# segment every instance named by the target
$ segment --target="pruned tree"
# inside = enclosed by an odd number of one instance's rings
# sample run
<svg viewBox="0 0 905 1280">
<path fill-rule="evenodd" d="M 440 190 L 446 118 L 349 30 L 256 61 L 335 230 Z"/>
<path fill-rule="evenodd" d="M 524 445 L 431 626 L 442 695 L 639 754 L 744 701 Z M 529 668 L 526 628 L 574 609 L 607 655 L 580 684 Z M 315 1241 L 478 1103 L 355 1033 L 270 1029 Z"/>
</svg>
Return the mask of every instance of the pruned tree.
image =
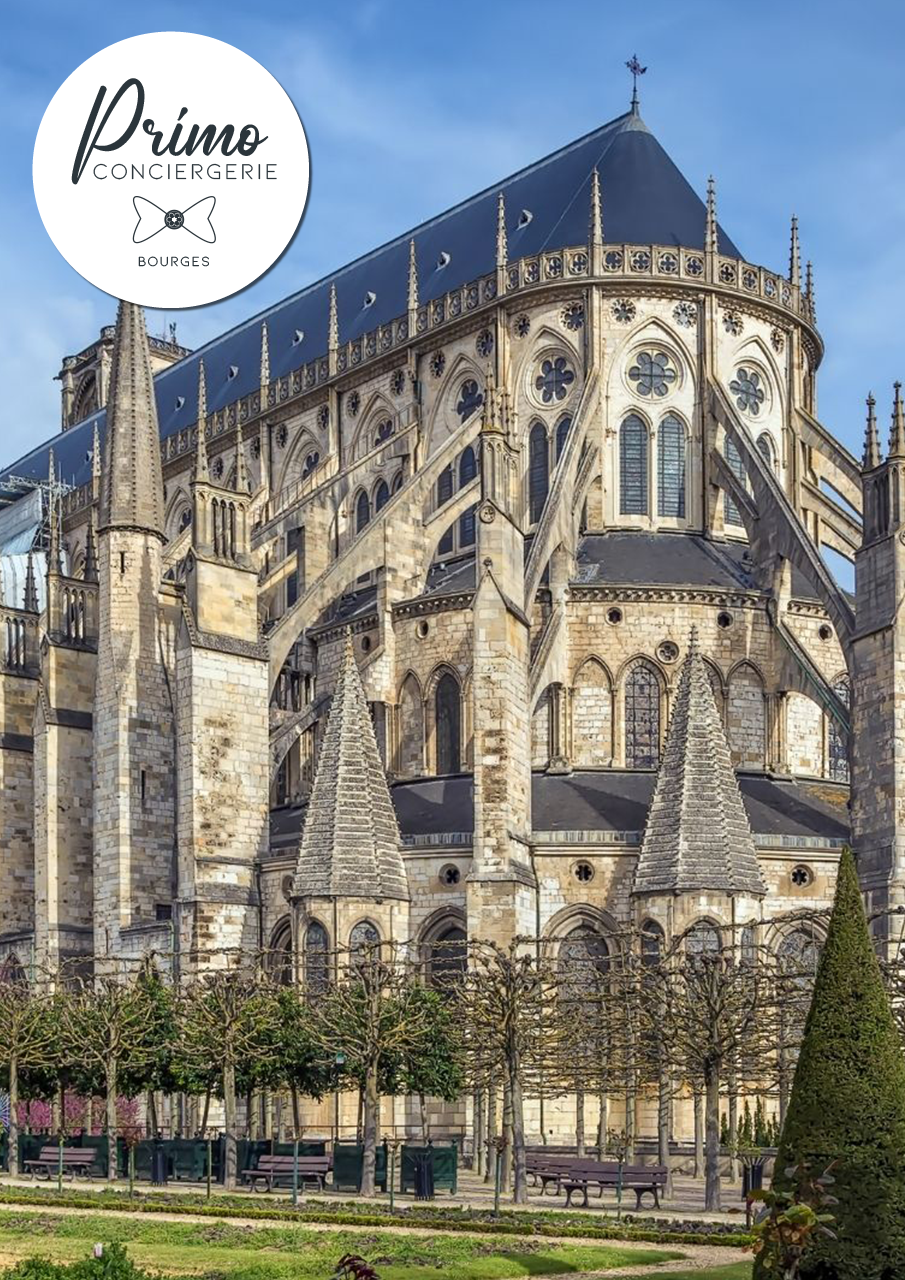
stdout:
<svg viewBox="0 0 905 1280">
<path fill-rule="evenodd" d="M 20 1075 L 23 1070 L 50 1070 L 56 1059 L 56 1027 L 50 1006 L 27 981 L 24 971 L 17 965 L 6 963 L 0 969 L 0 1068 L 9 1097 L 9 1173 L 14 1176 L 18 1174 L 18 1114 Z"/>
</svg>

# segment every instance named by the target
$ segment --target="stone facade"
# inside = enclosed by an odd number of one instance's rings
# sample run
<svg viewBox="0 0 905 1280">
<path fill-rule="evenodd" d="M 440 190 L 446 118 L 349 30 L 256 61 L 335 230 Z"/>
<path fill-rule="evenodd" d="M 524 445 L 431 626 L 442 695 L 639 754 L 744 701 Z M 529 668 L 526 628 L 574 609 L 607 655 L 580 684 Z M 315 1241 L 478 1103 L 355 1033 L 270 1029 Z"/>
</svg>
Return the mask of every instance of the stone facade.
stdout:
<svg viewBox="0 0 905 1280">
<path fill-rule="evenodd" d="M 577 183 L 553 180 L 569 148 L 480 206 L 463 206 L 373 255 L 397 275 L 372 306 L 397 295 L 407 304 L 369 325 L 340 276 L 156 373 L 141 314 L 128 304 L 95 354 L 101 410 L 80 423 L 75 382 L 64 384 L 65 443 L 93 460 L 62 497 L 53 548 L 36 532 L 34 562 L 48 577 L 46 610 L 33 596 L 0 599 L 0 856 L 8 891 L 0 918 L 0 951 L 48 962 L 175 951 L 187 969 L 263 946 L 283 972 L 304 973 L 308 935 L 345 948 L 359 925 L 427 952 L 446 936 L 565 938 L 576 927 L 616 931 L 649 912 L 670 936 L 705 917 L 721 931 L 760 920 L 780 946 L 783 913 L 830 902 L 839 849 L 849 836 L 850 759 L 855 841 L 872 902 L 899 904 L 904 891 L 899 532 L 905 435 L 882 463 L 874 434 L 864 459 L 865 521 L 861 528 L 862 468 L 816 419 L 816 372 L 823 355 L 811 287 L 802 286 L 796 228 L 787 275 L 745 262 L 717 224 L 713 190 L 705 205 L 684 188 L 663 199 L 659 241 L 639 244 L 632 225 L 606 225 L 607 148 L 615 137 L 667 184 L 656 144 L 634 112 L 606 127 L 581 179 L 581 226 L 560 244 L 531 238 L 542 224 L 568 226 L 567 212 L 540 208 Z M 708 732 L 724 735 L 701 769 L 738 772 L 738 792 L 757 880 L 676 886 L 645 905 L 635 883 L 647 815 L 694 628 L 697 634 L 696 697 L 708 691 Z M 857 558 L 857 611 L 822 567 L 820 546 Z M 474 272 L 444 248 L 469 208 L 469 244 L 476 252 Z M 543 1124 L 559 1137 L 574 1129 L 574 1104 L 547 1101 Z M 310 294 L 321 299 L 318 323 L 295 316 Z M 413 1121 L 404 1100 L 386 1105 L 384 1120 Z M 310 1123 L 333 1124 L 337 1111 L 325 1102 Z"/>
</svg>

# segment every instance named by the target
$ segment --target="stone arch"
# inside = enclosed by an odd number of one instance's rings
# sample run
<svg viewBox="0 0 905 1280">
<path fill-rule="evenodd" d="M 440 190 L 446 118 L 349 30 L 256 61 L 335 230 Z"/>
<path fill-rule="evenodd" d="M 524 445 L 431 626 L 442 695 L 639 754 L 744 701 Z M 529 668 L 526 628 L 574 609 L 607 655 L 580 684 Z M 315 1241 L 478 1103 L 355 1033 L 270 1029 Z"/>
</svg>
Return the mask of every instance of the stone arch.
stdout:
<svg viewBox="0 0 905 1280">
<path fill-rule="evenodd" d="M 766 719 L 765 686 L 763 678 L 753 663 L 745 660 L 734 665 L 728 680 L 726 726 L 733 764 L 740 769 L 764 769 L 766 760 Z"/>
<path fill-rule="evenodd" d="M 166 508 L 165 521 L 165 528 L 170 541 L 174 540 L 179 534 L 179 521 L 182 511 L 187 509 L 191 512 L 192 502 L 190 495 L 181 486 L 177 486 L 170 498 Z"/>
<path fill-rule="evenodd" d="M 426 438 L 428 443 L 427 456 L 431 455 L 452 435 L 457 433 L 463 422 L 456 408 L 463 382 L 470 380 L 477 382 L 480 393 L 483 397 L 485 386 L 485 375 L 476 361 L 464 353 L 459 353 L 446 374 L 438 390 L 427 424 Z"/>
<path fill-rule="evenodd" d="M 547 922 L 543 930 L 543 938 L 560 942 L 577 928 L 584 927 L 593 929 L 609 940 L 615 940 L 620 931 L 616 918 L 606 910 L 588 903 L 578 903 L 561 908 Z"/>
<path fill-rule="evenodd" d="M 418 935 L 418 947 L 424 967 L 426 979 L 431 986 L 450 986 L 459 976 L 464 974 L 467 961 L 468 928 L 466 911 L 458 906 L 447 906 L 434 911 L 423 924 Z"/>
<path fill-rule="evenodd" d="M 397 774 L 402 777 L 418 777 L 424 774 L 424 702 L 421 686 L 416 674 L 409 670 L 400 684 L 397 702 Z"/>
<path fill-rule="evenodd" d="M 383 940 L 380 930 L 374 921 L 368 916 L 363 916 L 350 927 L 348 938 L 348 945 L 350 956 L 354 962 L 355 957 L 364 957 L 369 950 L 380 947 Z"/>
<path fill-rule="evenodd" d="M 575 767 L 606 767 L 613 763 L 613 716 L 612 712 L 613 686 L 609 671 L 601 659 L 595 655 L 588 655 L 575 671 L 570 692 L 571 716 L 571 759 Z"/>
<path fill-rule="evenodd" d="M 353 440 L 352 451 L 352 460 L 360 460 L 385 441 L 377 442 L 376 437 L 379 424 L 389 420 L 395 430 L 397 415 L 396 411 L 382 392 L 375 392 L 360 415 L 359 425 Z"/>
<path fill-rule="evenodd" d="M 307 424 L 299 432 L 291 446 L 280 470 L 277 488 L 277 492 L 300 480 L 307 456 L 313 452 L 320 452 L 323 457 L 323 448 L 313 430 Z M 272 452 L 278 452 L 274 448 Z"/>
<path fill-rule="evenodd" d="M 739 364 L 749 363 L 755 366 L 767 378 L 771 402 L 764 414 L 764 422 L 768 419 L 770 411 L 775 407 L 784 408 L 785 373 L 780 367 L 772 350 L 757 334 L 751 334 L 743 339 L 729 358 L 727 386 Z"/>
<path fill-rule="evenodd" d="M 268 945 L 267 966 L 275 979 L 283 985 L 288 985 L 293 981 L 294 963 L 294 952 L 292 922 L 290 914 L 284 914 L 276 923 L 271 931 Z"/>
<path fill-rule="evenodd" d="M 330 934 L 326 925 L 316 917 L 308 917 L 304 923 L 300 938 L 300 949 L 304 979 L 309 989 L 318 992 L 324 990 L 328 984 L 330 968 Z"/>
<path fill-rule="evenodd" d="M 461 771 L 463 758 L 463 704 L 461 680 L 457 672 L 444 663 L 432 676 L 430 683 L 429 715 L 431 755 L 434 774 L 453 774 Z"/>
<path fill-rule="evenodd" d="M 683 368 L 683 378 L 693 378 L 697 360 L 697 354 L 683 333 L 669 327 L 657 317 L 641 315 L 632 325 L 628 326 L 620 341 L 616 344 L 611 358 L 608 383 L 615 377 L 621 380 L 627 354 L 634 348 L 648 344 L 661 345 L 679 355 Z"/>
<path fill-rule="evenodd" d="M 789 770 L 794 775 L 818 777 L 823 776 L 823 712 L 818 703 L 799 691 L 789 691 L 786 696 L 786 736 Z"/>
<path fill-rule="evenodd" d="M 558 419 L 566 409 L 566 405 L 571 402 L 576 391 L 580 391 L 584 384 L 582 355 L 578 348 L 563 331 L 559 331 L 547 324 L 542 324 L 527 347 L 515 370 L 514 386 L 518 389 L 519 396 L 537 408 L 537 402 L 533 394 L 533 379 L 536 369 L 544 359 L 564 356 L 575 364 L 576 376 L 569 393 L 558 404 L 549 406 Z"/>
<path fill-rule="evenodd" d="M 537 699 L 532 713 L 531 728 L 531 764 L 533 769 L 546 769 L 549 763 L 551 752 L 551 745 L 550 741 L 552 686 L 548 684 Z"/>
</svg>

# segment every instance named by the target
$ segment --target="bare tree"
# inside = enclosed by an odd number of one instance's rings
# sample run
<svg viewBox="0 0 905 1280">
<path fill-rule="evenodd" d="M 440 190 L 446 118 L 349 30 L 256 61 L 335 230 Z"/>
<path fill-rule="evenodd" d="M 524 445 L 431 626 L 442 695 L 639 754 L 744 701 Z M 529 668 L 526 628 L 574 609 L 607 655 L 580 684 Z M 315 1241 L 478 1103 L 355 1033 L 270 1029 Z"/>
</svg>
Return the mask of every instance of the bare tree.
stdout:
<svg viewBox="0 0 905 1280">
<path fill-rule="evenodd" d="M 57 1036 L 54 1021 L 47 1003 L 27 981 L 24 971 L 17 965 L 7 962 L 0 969 L 0 1062 L 6 1077 L 9 1099 L 9 1171 L 12 1176 L 18 1175 L 18 1110 L 20 1074 L 22 1070 L 50 1068 L 54 1062 Z"/>
</svg>

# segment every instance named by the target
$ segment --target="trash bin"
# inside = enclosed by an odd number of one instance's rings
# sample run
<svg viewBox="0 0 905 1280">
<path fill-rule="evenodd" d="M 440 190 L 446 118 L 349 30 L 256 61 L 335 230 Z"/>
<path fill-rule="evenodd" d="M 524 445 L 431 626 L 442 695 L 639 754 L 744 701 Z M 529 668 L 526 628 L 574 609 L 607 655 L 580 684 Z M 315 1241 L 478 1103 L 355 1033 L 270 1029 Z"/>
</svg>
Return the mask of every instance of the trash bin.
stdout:
<svg viewBox="0 0 905 1280">
<path fill-rule="evenodd" d="M 160 1139 L 156 1139 L 153 1144 L 151 1155 L 151 1180 L 154 1185 L 165 1185 L 167 1181 L 167 1153 L 163 1143 Z"/>
<path fill-rule="evenodd" d="M 415 1199 L 420 1200 L 432 1200 L 434 1196 L 434 1181 L 433 1150 L 429 1147 L 425 1150 L 417 1153 L 414 1158 L 414 1181 Z"/>
</svg>

